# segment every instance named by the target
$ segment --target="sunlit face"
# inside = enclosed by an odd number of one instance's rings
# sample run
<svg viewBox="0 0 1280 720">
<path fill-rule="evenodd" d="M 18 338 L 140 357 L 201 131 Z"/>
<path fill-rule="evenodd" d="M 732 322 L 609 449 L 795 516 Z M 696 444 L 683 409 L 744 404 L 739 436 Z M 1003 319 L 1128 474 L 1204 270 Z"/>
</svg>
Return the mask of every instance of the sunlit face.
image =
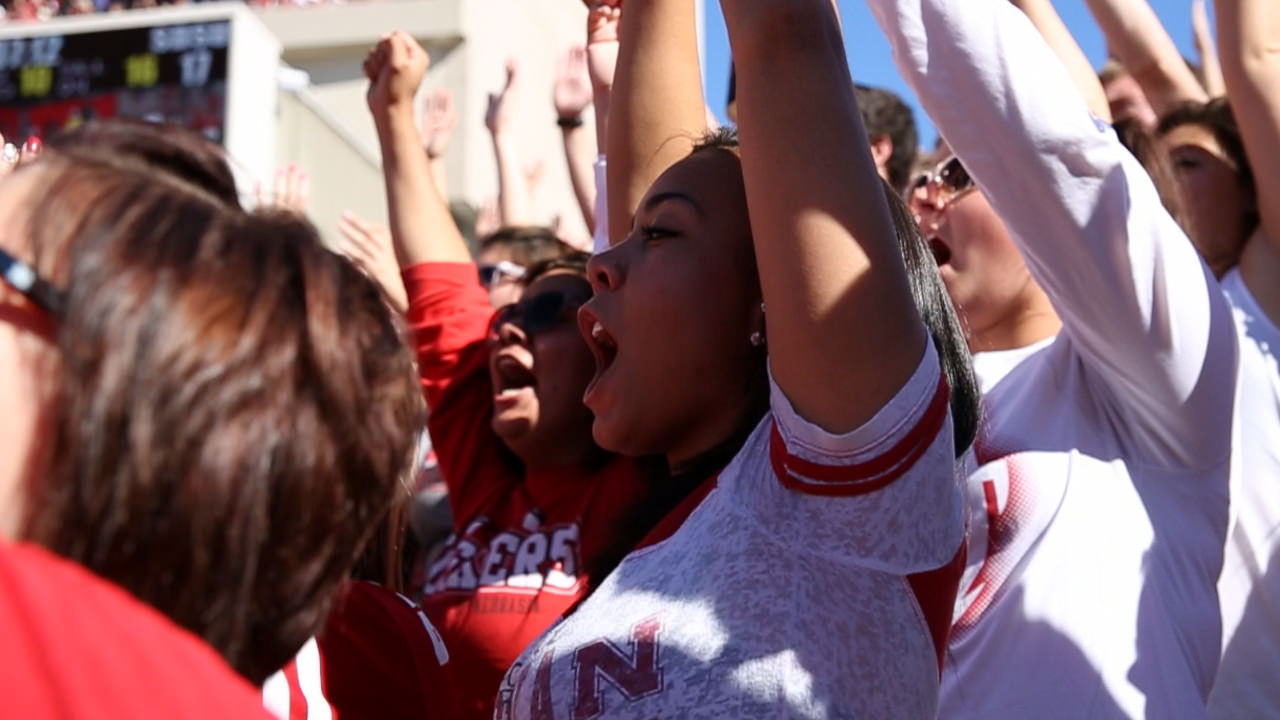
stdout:
<svg viewBox="0 0 1280 720">
<path fill-rule="evenodd" d="M 971 187 L 952 196 L 940 191 L 936 185 L 930 184 L 912 192 L 910 203 L 939 266 L 939 272 L 953 303 L 975 337 L 1016 315 L 1037 287 L 1021 255 L 1000 218 L 979 189 Z"/>
<path fill-rule="evenodd" d="M 477 266 L 483 273 L 487 267 L 492 278 L 487 285 L 491 304 L 495 309 L 518 301 L 524 291 L 524 286 L 520 276 L 511 270 L 525 270 L 513 262 L 511 253 L 504 247 L 494 246 L 479 253 L 476 259 Z"/>
<path fill-rule="evenodd" d="M 579 323 L 596 356 L 598 369 L 584 400 L 596 416 L 594 435 L 600 446 L 632 456 L 664 455 L 675 467 L 729 440 L 748 417 L 763 376 L 763 352 L 750 344 L 751 333 L 762 330 L 759 283 L 756 273 L 740 161 L 728 150 L 704 150 L 670 167 L 651 187 L 636 212 L 633 229 L 625 241 L 592 259 L 589 270 L 596 296 L 580 313 Z"/>
<path fill-rule="evenodd" d="M 1158 117 L 1141 87 L 1130 74 L 1125 73 L 1114 78 L 1104 85 L 1104 90 L 1112 116 L 1112 120 L 1117 123 L 1128 120 L 1136 122 L 1140 127 L 1149 132 L 1154 130 L 1158 121 Z"/>
<path fill-rule="evenodd" d="M 530 467 L 574 463 L 591 444 L 591 415 L 582 402 L 583 393 L 595 370 L 595 363 L 577 328 L 576 312 L 591 296 L 590 284 L 578 274 L 568 271 L 554 271 L 538 278 L 529 286 L 507 322 L 496 322 L 490 342 L 490 374 L 494 392 L 492 428 L 508 447 Z"/>
<path fill-rule="evenodd" d="M 37 475 L 49 433 L 48 425 L 55 353 L 52 319 L 6 283 L 0 280 L 0 397 L 4 398 L 5 410 L 0 415 L 0 437 L 4 438 L 4 452 L 0 454 L 0 536 L 14 536 L 22 506 L 21 490 Z M 0 236 L 0 247 L 19 260 L 30 263 L 33 257 L 26 230 L 26 209 L 30 195 L 38 184 L 40 169 L 31 166 L 0 180 L 0 226 L 6 229 Z"/>
<path fill-rule="evenodd" d="M 1250 229 L 1246 224 L 1246 214 L 1253 209 L 1254 201 L 1242 187 L 1236 164 L 1224 150 L 1208 127 L 1194 124 L 1184 124 L 1174 128 L 1162 136 L 1161 143 L 1170 156 L 1179 184 L 1179 196 L 1189 223 L 1191 239 L 1211 270 L 1220 277 L 1237 264 Z"/>
</svg>

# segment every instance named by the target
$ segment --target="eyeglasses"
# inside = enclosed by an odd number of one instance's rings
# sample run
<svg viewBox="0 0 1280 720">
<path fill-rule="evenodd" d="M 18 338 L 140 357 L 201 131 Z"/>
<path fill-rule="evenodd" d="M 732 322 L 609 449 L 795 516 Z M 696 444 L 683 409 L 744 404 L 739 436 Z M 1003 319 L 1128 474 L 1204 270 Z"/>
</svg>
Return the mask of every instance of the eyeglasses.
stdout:
<svg viewBox="0 0 1280 720">
<path fill-rule="evenodd" d="M 499 339 L 502 326 L 510 324 L 520 328 L 528 336 L 547 331 L 572 318 L 584 300 L 577 297 L 572 297 L 562 292 L 548 291 L 498 309 L 494 314 L 489 327 L 489 339 L 494 340 Z"/>
<path fill-rule="evenodd" d="M 60 318 L 66 305 L 65 293 L 40 277 L 31 266 L 0 249 L 0 275 L 6 283 L 18 292 L 34 305 L 47 313 L 54 318 Z"/>
<path fill-rule="evenodd" d="M 482 265 L 478 267 L 480 283 L 487 288 L 505 278 L 516 280 L 522 278 L 525 274 L 525 268 L 513 262 L 503 260 L 493 264 Z"/>
<path fill-rule="evenodd" d="M 936 190 L 935 203 L 940 206 L 954 199 L 977 186 L 957 156 L 952 155 L 937 164 L 932 171 L 922 174 L 911 184 L 908 193 L 908 198 L 919 190 L 932 187 Z"/>
</svg>

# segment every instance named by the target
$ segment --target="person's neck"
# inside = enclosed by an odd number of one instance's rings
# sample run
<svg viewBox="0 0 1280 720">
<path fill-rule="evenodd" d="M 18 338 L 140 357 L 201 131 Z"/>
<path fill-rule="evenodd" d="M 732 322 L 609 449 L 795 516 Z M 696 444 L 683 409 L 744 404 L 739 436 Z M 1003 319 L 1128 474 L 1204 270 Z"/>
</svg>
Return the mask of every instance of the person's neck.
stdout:
<svg viewBox="0 0 1280 720">
<path fill-rule="evenodd" d="M 1280 284 L 1277 280 L 1280 276 L 1280 238 L 1272 239 L 1265 236 L 1260 228 L 1246 244 L 1241 255 L 1239 266 L 1242 280 L 1257 304 L 1273 325 L 1280 327 Z"/>
<path fill-rule="evenodd" d="M 994 321 L 981 328 L 970 327 L 969 344 L 971 353 L 1020 349 L 1056 336 L 1061 329 L 1062 322 L 1043 291 L 1038 286 L 1028 290 L 1028 295 L 1022 302 L 1014 303 L 1010 309 Z"/>
<path fill-rule="evenodd" d="M 527 471 L 542 472 L 561 470 L 565 468 L 589 468 L 599 466 L 608 454 L 593 443 L 588 442 L 584 444 L 576 443 L 557 444 L 549 448 L 539 448 L 539 452 L 533 453 L 517 454 Z"/>
</svg>

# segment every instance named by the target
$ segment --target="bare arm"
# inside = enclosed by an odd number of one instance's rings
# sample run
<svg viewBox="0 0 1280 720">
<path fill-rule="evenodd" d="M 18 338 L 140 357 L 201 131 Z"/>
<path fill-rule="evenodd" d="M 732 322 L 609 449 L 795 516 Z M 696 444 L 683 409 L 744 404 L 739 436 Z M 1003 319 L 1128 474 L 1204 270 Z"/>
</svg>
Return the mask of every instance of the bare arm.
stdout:
<svg viewBox="0 0 1280 720">
<path fill-rule="evenodd" d="M 588 70 L 587 51 L 584 47 L 573 47 L 559 61 L 553 96 L 555 108 L 560 121 L 565 152 L 570 177 L 578 204 L 586 222 L 589 231 L 593 232 L 596 223 L 594 210 L 596 189 L 593 174 L 595 148 L 585 127 L 581 124 L 583 112 L 592 104 L 593 94 Z"/>
<path fill-rule="evenodd" d="M 509 226 L 531 224 L 530 193 L 522 171 L 515 141 L 510 134 L 513 112 L 513 99 L 518 83 L 518 66 L 514 58 L 509 58 L 506 65 L 507 76 L 505 86 L 499 94 L 490 94 L 486 122 L 491 135 L 497 163 L 499 206 L 502 225 Z"/>
<path fill-rule="evenodd" d="M 892 221 L 857 108 L 837 16 L 828 0 L 723 0 L 722 6 L 738 72 L 738 112 L 743 170 L 760 277 L 768 310 L 767 333 L 773 377 L 801 415 L 831 433 L 849 432 L 872 418 L 902 387 L 918 367 L 927 340 L 911 296 Z"/>
<path fill-rule="evenodd" d="M 432 178 L 428 160 L 421 146 L 421 138 L 414 118 L 413 97 L 430 62 L 427 54 L 413 38 L 402 32 L 396 32 L 381 40 L 364 62 L 364 71 L 370 82 L 367 99 L 379 135 L 388 200 L 390 226 L 398 260 L 402 268 L 425 262 L 471 262 L 470 254 Z"/>
<path fill-rule="evenodd" d="M 691 151 L 694 141 L 707 129 L 696 33 L 694 0 L 628 0 L 621 24 L 616 79 L 609 110 L 608 135 L 608 209 L 610 242 L 617 242 L 626 236 L 636 207 L 653 181 L 664 171 Z M 608 0 L 611 6 L 620 6 L 620 0 Z"/>
<path fill-rule="evenodd" d="M 1106 37 L 1110 50 L 1125 67 L 1142 88 L 1157 114 L 1162 116 L 1183 102 L 1191 101 L 1206 102 L 1208 96 L 1184 61 L 1175 44 L 1146 0 L 1085 0 Z"/>
<path fill-rule="evenodd" d="M 1192 0 L 1192 22 L 1195 45 L 1200 56 L 1205 89 L 1209 96 L 1214 98 L 1226 96 L 1226 88 L 1219 57 L 1208 15 L 1206 0 Z"/>
<path fill-rule="evenodd" d="M 1236 117 L 1255 178 L 1262 232 L 1271 243 L 1280 246 L 1280 147 L 1280 18 L 1273 0 L 1217 0 L 1219 46 L 1222 54 L 1222 68 L 1230 101 Z"/>
<path fill-rule="evenodd" d="M 1053 51 L 1062 62 L 1092 113 L 1109 124 L 1112 120 L 1110 109 L 1104 90 L 1092 65 L 1053 6 L 1051 0 L 1011 0 L 1013 4 L 1025 13 Z"/>
</svg>

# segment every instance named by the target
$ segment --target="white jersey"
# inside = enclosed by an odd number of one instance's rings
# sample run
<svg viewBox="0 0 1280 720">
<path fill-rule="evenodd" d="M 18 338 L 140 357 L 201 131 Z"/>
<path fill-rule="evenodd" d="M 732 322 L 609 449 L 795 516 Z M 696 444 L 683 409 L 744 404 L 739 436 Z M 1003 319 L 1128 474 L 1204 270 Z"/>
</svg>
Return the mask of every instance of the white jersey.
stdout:
<svg viewBox="0 0 1280 720">
<path fill-rule="evenodd" d="M 586 601 L 529 647 L 508 673 L 498 697 L 496 718 L 587 720 L 591 718 L 932 718 L 936 710 L 940 657 L 961 568 L 964 529 L 962 483 L 957 477 L 947 391 L 931 346 L 918 370 L 897 396 L 868 423 L 850 434 L 835 437 L 802 420 L 775 385 L 771 412 L 674 533 L 633 551 Z"/>
<path fill-rule="evenodd" d="M 1235 417 L 1236 449 L 1232 473 L 1231 521 L 1219 590 L 1223 623 L 1223 656 L 1209 704 L 1211 718 L 1225 720 L 1274 717 L 1280 713 L 1280 361 L 1280 329 L 1266 317 L 1235 268 L 1222 279 L 1223 290 L 1233 306 L 1240 345 L 1240 368 Z"/>
<path fill-rule="evenodd" d="M 1047 344 L 975 358 L 983 387 L 986 419 L 974 448 L 978 467 L 969 482 L 971 548 L 942 683 L 941 718 L 1202 718 L 1219 657 L 1220 627 L 1216 591 L 1226 533 L 1231 416 L 1236 362 L 1234 328 L 1229 306 L 1185 235 L 1164 209 L 1149 177 L 1105 124 L 1093 118 L 1062 65 L 1024 15 L 1005 0 L 870 0 L 872 11 L 890 39 L 900 71 L 1010 231 L 1032 273 L 1063 320 L 1063 330 Z"/>
</svg>

